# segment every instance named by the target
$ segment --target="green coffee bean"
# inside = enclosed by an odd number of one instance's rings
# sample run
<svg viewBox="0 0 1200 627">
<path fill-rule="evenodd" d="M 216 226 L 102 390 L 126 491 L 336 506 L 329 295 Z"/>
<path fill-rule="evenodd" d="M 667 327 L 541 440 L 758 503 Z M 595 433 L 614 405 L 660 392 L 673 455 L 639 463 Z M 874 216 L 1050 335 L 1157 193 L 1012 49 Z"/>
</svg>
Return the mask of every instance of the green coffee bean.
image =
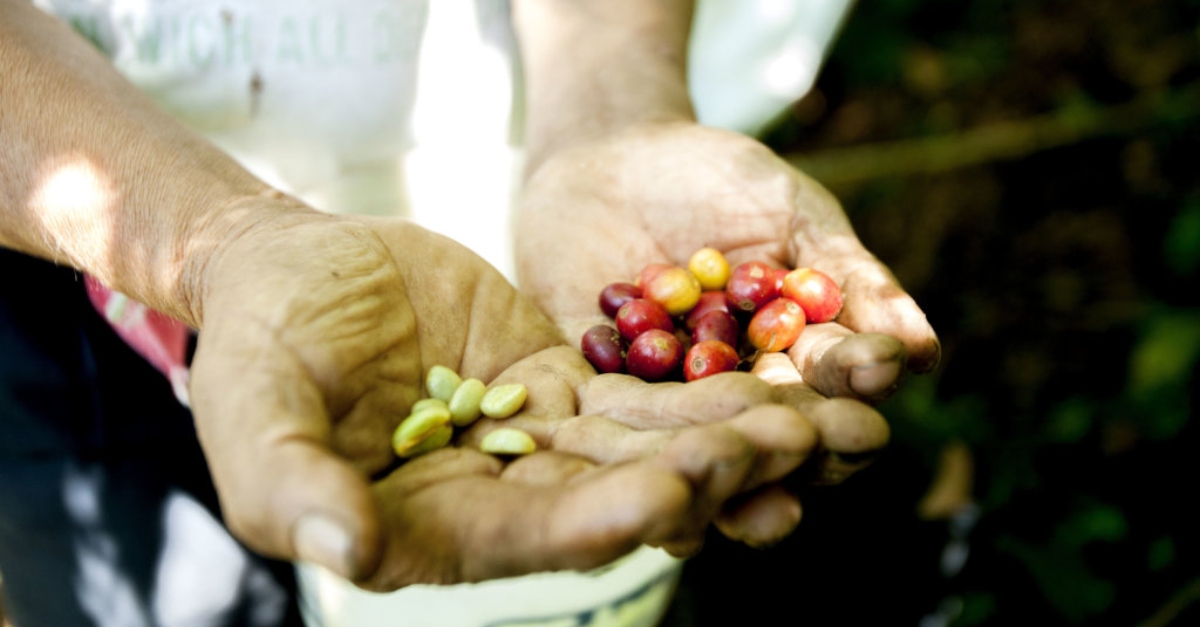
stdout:
<svg viewBox="0 0 1200 627">
<path fill-rule="evenodd" d="M 443 404 L 427 404 L 412 413 L 402 421 L 393 434 L 392 443 L 393 448 L 397 455 L 404 457 L 423 440 L 440 427 L 448 425 L 451 417 L 448 408 Z"/>
<path fill-rule="evenodd" d="M 453 396 L 454 392 L 462 382 L 461 378 L 456 372 L 445 366 L 435 365 L 429 371 L 426 376 L 426 390 L 429 396 L 448 403 Z"/>
<path fill-rule="evenodd" d="M 431 407 L 443 408 L 449 411 L 449 406 L 445 401 L 434 398 L 425 398 L 415 402 L 410 410 L 410 414 L 414 414 L 419 412 L 426 408 Z"/>
<path fill-rule="evenodd" d="M 425 379 L 425 388 L 430 398 L 422 399 L 413 404 L 409 416 L 403 420 L 393 433 L 392 446 L 398 457 L 409 458 L 445 446 L 453 439 L 454 427 L 468 427 L 482 415 L 497 419 L 507 418 L 515 414 L 524 406 L 527 396 L 527 388 L 521 384 L 499 385 L 489 389 L 481 380 L 473 378 L 464 379 L 452 369 L 436 364 L 428 370 Z M 498 454 L 524 454 L 536 450 L 536 444 L 528 434 L 512 428 L 502 428 L 489 433 L 481 444 L 481 450 Z"/>
<path fill-rule="evenodd" d="M 426 436 L 411 447 L 404 453 L 399 455 L 400 457 L 411 458 L 446 446 L 452 438 L 454 431 L 452 425 L 446 424 L 432 430 L 426 434 Z"/>
<path fill-rule="evenodd" d="M 492 431 L 485 435 L 480 444 L 480 451 L 491 454 L 497 454 L 518 455 L 532 453 L 537 447 L 535 442 L 529 434 L 521 430 L 509 427 L 503 427 Z"/>
<path fill-rule="evenodd" d="M 507 384 L 493 387 L 486 392 L 481 402 L 481 410 L 484 415 L 497 419 L 510 417 L 522 408 L 527 396 L 527 388 L 522 384 Z"/>
<path fill-rule="evenodd" d="M 481 380 L 474 378 L 467 378 L 458 387 L 448 404 L 452 422 L 455 426 L 462 427 L 468 426 L 480 417 L 481 413 L 480 405 L 486 391 L 486 386 Z"/>
</svg>

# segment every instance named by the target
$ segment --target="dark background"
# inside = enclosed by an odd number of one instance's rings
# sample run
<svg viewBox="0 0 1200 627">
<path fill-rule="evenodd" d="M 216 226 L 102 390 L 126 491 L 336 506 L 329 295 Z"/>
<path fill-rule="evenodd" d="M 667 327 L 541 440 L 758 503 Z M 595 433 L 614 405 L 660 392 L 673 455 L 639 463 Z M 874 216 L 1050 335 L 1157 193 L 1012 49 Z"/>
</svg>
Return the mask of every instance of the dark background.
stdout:
<svg viewBox="0 0 1200 627">
<path fill-rule="evenodd" d="M 881 460 L 843 486 L 804 494 L 805 517 L 795 535 L 768 551 L 745 549 L 714 536 L 703 554 L 690 562 L 667 625 L 1185 625 L 1200 625 L 1200 517 L 1197 510 L 1197 360 L 1200 344 L 1200 3 L 1194 0 L 873 0 L 856 5 L 815 88 L 768 134 L 766 142 L 826 185 L 842 200 L 864 243 L 893 269 L 938 329 L 945 357 L 935 373 L 909 379 L 898 395 L 880 407 L 894 427 L 892 446 Z M 945 547 L 967 559 L 960 568 L 940 566 Z M 927 496 L 941 467 L 940 499 Z"/>
</svg>

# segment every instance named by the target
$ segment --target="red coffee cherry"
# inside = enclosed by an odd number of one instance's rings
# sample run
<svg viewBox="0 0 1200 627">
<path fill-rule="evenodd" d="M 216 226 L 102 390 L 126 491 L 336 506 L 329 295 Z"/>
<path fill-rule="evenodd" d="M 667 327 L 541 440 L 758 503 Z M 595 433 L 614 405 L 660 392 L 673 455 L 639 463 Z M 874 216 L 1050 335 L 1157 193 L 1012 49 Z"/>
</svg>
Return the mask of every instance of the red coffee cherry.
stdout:
<svg viewBox="0 0 1200 627">
<path fill-rule="evenodd" d="M 748 339 L 757 350 L 768 352 L 777 352 L 785 350 L 795 343 L 806 324 L 805 312 L 799 304 L 787 298 L 779 298 L 772 301 L 755 313 L 747 328 Z"/>
<path fill-rule="evenodd" d="M 610 318 L 615 318 L 620 307 L 630 300 L 642 297 L 642 289 L 630 283 L 618 282 L 607 285 L 601 292 L 599 299 L 599 305 L 604 314 Z"/>
<path fill-rule="evenodd" d="M 738 345 L 739 331 L 738 323 L 733 315 L 725 311 L 713 310 L 702 316 L 692 331 L 691 340 L 695 343 L 711 340 L 719 341 L 734 347 Z"/>
<path fill-rule="evenodd" d="M 762 262 L 753 261 L 740 264 L 734 268 L 726 286 L 726 296 L 731 310 L 750 313 L 756 311 L 779 296 L 774 269 Z"/>
<path fill-rule="evenodd" d="M 616 318 L 617 329 L 625 340 L 630 342 L 643 333 L 652 329 L 658 329 L 668 332 L 674 332 L 674 326 L 669 315 L 662 306 L 652 301 L 638 298 L 628 301 L 619 309 Z"/>
<path fill-rule="evenodd" d="M 626 367 L 628 373 L 650 382 L 665 380 L 679 367 L 683 357 L 682 345 L 672 333 L 659 329 L 651 329 L 636 337 L 630 344 L 627 352 Z"/>
<path fill-rule="evenodd" d="M 695 328 L 696 324 L 702 316 L 712 311 L 723 311 L 730 314 L 730 309 L 724 290 L 718 291 L 708 291 L 702 292 L 696 305 L 687 313 L 684 321 L 687 328 L 691 329 Z"/>
<path fill-rule="evenodd" d="M 735 371 L 739 360 L 737 352 L 733 347 L 723 342 L 712 340 L 695 343 L 687 353 L 684 359 L 684 376 L 687 381 L 691 381 L 723 372 Z"/>
<path fill-rule="evenodd" d="M 616 373 L 624 371 L 626 353 L 622 339 L 618 330 L 610 326 L 601 324 L 591 327 L 584 335 L 581 341 L 581 349 L 585 357 L 599 373 Z"/>
<path fill-rule="evenodd" d="M 836 318 L 843 305 L 843 295 L 839 286 L 832 278 L 820 271 L 810 268 L 798 268 L 787 273 L 783 282 L 782 295 L 799 303 L 806 313 L 807 322 L 814 323 L 828 322 Z"/>
</svg>

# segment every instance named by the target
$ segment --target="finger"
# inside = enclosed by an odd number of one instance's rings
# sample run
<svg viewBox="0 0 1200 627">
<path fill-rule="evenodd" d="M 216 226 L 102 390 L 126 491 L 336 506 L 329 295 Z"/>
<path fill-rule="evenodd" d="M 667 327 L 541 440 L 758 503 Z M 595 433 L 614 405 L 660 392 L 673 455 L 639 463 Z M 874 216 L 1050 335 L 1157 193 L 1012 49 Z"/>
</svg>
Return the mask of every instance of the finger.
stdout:
<svg viewBox="0 0 1200 627">
<path fill-rule="evenodd" d="M 683 429 L 652 461 L 659 466 L 683 477 L 690 483 L 693 500 L 690 511 L 684 523 L 658 545 L 677 557 L 685 557 L 699 550 L 702 545 L 706 530 L 727 501 L 742 492 L 750 479 L 757 460 L 757 452 L 753 443 L 727 421 L 714 424 Z"/>
<path fill-rule="evenodd" d="M 480 422 L 460 439 L 460 445 L 473 446 L 489 431 L 501 425 L 517 427 L 531 434 L 542 448 L 581 455 L 597 463 L 616 463 L 656 455 L 665 467 L 688 478 L 696 497 L 692 510 L 691 523 L 663 543 L 664 548 L 676 555 L 690 554 L 701 546 L 705 528 L 729 498 L 791 473 L 813 453 L 818 442 L 814 425 L 792 408 L 777 404 L 756 405 L 725 421 L 706 426 L 640 430 L 599 416 L 561 417 L 534 415 L 541 412 L 524 411 L 510 419 Z M 636 395 L 630 405 L 640 410 L 650 402 L 671 406 L 686 405 L 688 388 L 713 393 L 716 399 L 728 398 L 728 387 L 750 385 L 758 401 L 770 400 L 770 386 L 753 375 L 733 372 L 723 384 L 718 376 L 687 384 L 647 384 L 630 377 L 610 376 L 613 392 L 631 388 Z M 675 423 L 689 424 L 700 411 L 682 411 Z M 742 404 L 736 404 L 715 413 L 721 418 Z"/>
<path fill-rule="evenodd" d="M 409 463 L 382 481 L 378 487 L 391 534 L 383 567 L 365 586 L 372 589 L 391 589 L 412 583 L 449 583 L 484 580 L 536 572 L 568 569 L 585 570 L 606 564 L 643 544 L 654 544 L 671 535 L 690 510 L 691 491 L 686 481 L 676 474 L 643 462 L 599 469 L 567 483 L 545 484 L 498 480 L 482 472 L 444 476 L 440 482 L 411 481 Z M 563 456 L 546 456 L 537 462 L 545 473 L 571 475 L 577 467 Z M 487 457 L 475 451 L 447 449 L 416 459 L 433 465 L 461 457 Z"/>
<path fill-rule="evenodd" d="M 910 295 L 904 291 L 890 271 L 880 263 L 873 261 L 858 265 L 844 277 L 842 287 L 845 297 L 842 311 L 836 320 L 841 324 L 859 333 L 879 333 L 897 338 L 906 348 L 908 368 L 917 373 L 929 372 L 937 366 L 941 356 L 941 347 L 935 332 L 922 311 Z"/>
<path fill-rule="evenodd" d="M 527 414 L 521 414 L 505 420 L 485 420 L 478 423 L 460 437 L 459 442 L 461 446 L 478 447 L 484 436 L 492 430 L 502 427 L 512 427 L 529 433 L 541 450 L 549 450 L 581 456 L 597 464 L 614 464 L 648 458 L 660 452 L 675 435 L 676 431 L 671 429 L 637 430 L 610 419 L 598 416 L 578 416 L 566 418 L 536 416 Z"/>
<path fill-rule="evenodd" d="M 708 423 L 726 419 L 756 405 L 773 402 L 774 394 L 769 385 L 749 373 L 727 372 L 686 383 L 671 382 L 648 383 L 629 375 L 609 374 L 592 377 L 580 394 L 580 413 L 605 416 L 639 429 L 659 428 Z"/>
<path fill-rule="evenodd" d="M 905 371 L 906 355 L 904 345 L 896 338 L 878 333 L 858 334 L 837 323 L 807 325 L 796 343 L 787 351 L 804 381 L 826 397 L 851 397 L 873 404 L 884 401 L 898 388 Z"/>
<path fill-rule="evenodd" d="M 799 173 L 796 205 L 806 209 L 796 214 L 788 256 L 793 267 L 811 266 L 830 274 L 841 286 L 844 298 L 842 310 L 835 321 L 858 333 L 879 333 L 897 338 L 906 348 L 909 368 L 917 373 L 932 371 L 940 359 L 941 349 L 936 334 L 919 307 L 887 267 L 862 246 L 839 203 L 825 188 L 803 173 Z"/>
<path fill-rule="evenodd" d="M 394 485 L 402 485 L 406 492 L 416 492 L 465 476 L 482 476 L 492 478 L 501 476 L 505 468 L 504 462 L 498 458 L 475 450 L 457 447 L 445 447 L 407 460 L 404 464 L 379 481 L 377 486 L 390 482 Z"/>
<path fill-rule="evenodd" d="M 459 438 L 459 445 L 477 447 L 487 433 L 502 426 L 518 428 L 530 434 L 541 448 L 577 454 L 599 463 L 609 464 L 645 458 L 660 452 L 675 435 L 674 429 L 683 426 L 724 420 L 758 404 L 771 401 L 774 394 L 769 385 L 749 373 L 725 373 L 690 383 L 649 383 L 628 375 L 596 375 L 577 351 L 567 346 L 547 350 L 508 369 L 496 379 L 495 384 L 524 381 L 529 389 L 525 406 L 513 417 L 501 420 L 481 420 Z M 582 415 L 576 415 L 576 389 L 580 389 L 578 410 Z"/>
<path fill-rule="evenodd" d="M 533 454 L 525 455 L 515 460 L 506 466 L 501 474 L 502 480 L 531 485 L 547 486 L 568 483 L 596 470 L 596 464 L 582 457 L 554 451 L 541 451 Z"/>
<path fill-rule="evenodd" d="M 756 406 L 731 419 L 725 423 L 753 446 L 756 452 L 755 462 L 739 491 L 744 492 L 781 479 L 794 471 L 809 460 L 819 450 L 820 438 L 817 427 L 807 416 L 790 406 L 778 404 Z"/>
<path fill-rule="evenodd" d="M 803 383 L 789 357 L 779 353 L 761 355 L 751 371 L 773 384 L 782 402 L 802 412 L 815 426 L 819 435 L 821 449 L 815 464 L 810 464 L 815 482 L 824 484 L 840 482 L 869 465 L 885 447 L 890 438 L 890 428 L 881 414 L 873 408 L 857 400 L 846 398 L 827 398 Z"/>
<path fill-rule="evenodd" d="M 790 533 L 800 520 L 800 507 L 797 499 L 778 485 L 777 481 L 794 472 L 813 455 L 819 452 L 817 430 L 811 422 L 793 409 L 777 405 L 758 407 L 729 421 L 756 445 L 759 451 L 757 463 L 742 487 L 742 492 L 729 500 L 718 514 L 715 521 L 719 529 L 729 537 L 753 546 L 763 546 L 775 543 Z M 795 416 L 792 420 L 782 420 L 782 411 Z"/>
<path fill-rule="evenodd" d="M 524 498 L 520 504 L 521 515 L 498 522 L 499 537 L 519 537 L 509 550 L 516 554 L 516 561 L 525 563 L 520 570 L 590 569 L 606 564 L 643 544 L 658 545 L 663 538 L 676 536 L 676 528 L 689 522 L 689 505 L 693 504 L 693 493 L 677 474 L 664 471 L 647 463 L 637 463 L 606 468 L 568 486 L 538 493 L 531 502 Z"/>
<path fill-rule="evenodd" d="M 280 358 L 278 353 L 228 351 L 212 346 L 210 333 L 208 342 L 203 334 L 192 371 L 191 397 L 199 436 L 205 450 L 225 518 L 233 534 L 258 552 L 277 558 L 313 562 L 351 580 L 367 576 L 375 569 L 380 557 L 379 511 L 363 475 L 328 448 L 330 423 L 321 396 L 297 361 Z"/>
<path fill-rule="evenodd" d="M 813 466 L 814 472 L 812 482 L 816 484 L 831 485 L 840 483 L 869 466 L 883 450 L 890 438 L 890 428 L 882 416 L 866 405 L 850 399 L 815 399 L 806 412 L 821 434 L 823 446 Z"/>
<path fill-rule="evenodd" d="M 791 492 L 777 484 L 773 484 L 733 502 L 719 515 L 714 524 L 726 537 L 753 547 L 766 547 L 777 543 L 792 533 L 800 522 L 802 515 L 801 503 Z"/>
<path fill-rule="evenodd" d="M 519 416 L 507 420 L 482 423 L 462 436 L 459 442 L 462 446 L 477 446 L 487 432 L 501 426 L 515 427 L 529 433 L 542 449 L 579 456 L 598 464 L 613 464 L 649 458 L 667 449 L 683 430 L 702 428 L 704 426 L 645 430 L 634 429 L 612 420 L 597 416 L 582 416 L 562 419 Z M 722 429 L 708 436 L 718 441 L 732 437 L 740 438 L 754 448 L 754 461 L 741 489 L 745 490 L 782 478 L 804 463 L 817 449 L 819 439 L 814 424 L 794 409 L 780 404 L 758 405 L 722 423 Z M 732 430 L 732 434 L 723 433 L 726 428 Z"/>
</svg>

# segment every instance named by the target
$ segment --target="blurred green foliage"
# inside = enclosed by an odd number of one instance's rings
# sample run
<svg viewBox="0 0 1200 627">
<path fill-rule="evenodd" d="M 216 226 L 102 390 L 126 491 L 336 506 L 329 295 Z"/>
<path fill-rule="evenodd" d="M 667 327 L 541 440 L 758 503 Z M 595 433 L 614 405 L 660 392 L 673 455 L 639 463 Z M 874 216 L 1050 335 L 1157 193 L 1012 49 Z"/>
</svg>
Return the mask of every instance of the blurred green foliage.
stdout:
<svg viewBox="0 0 1200 627">
<path fill-rule="evenodd" d="M 881 409 L 894 422 L 894 457 L 925 472 L 915 479 L 885 461 L 874 481 L 878 490 L 897 489 L 897 481 L 926 486 L 937 470 L 939 454 L 949 442 L 967 442 L 974 460 L 973 498 L 983 514 L 970 533 L 967 566 L 948 577 L 915 568 L 911 552 L 863 555 L 886 570 L 888 560 L 910 560 L 911 588 L 931 624 L 1200 625 L 1200 601 L 1189 595 L 1200 572 L 1200 516 L 1191 511 L 1200 441 L 1195 414 L 1200 395 L 1200 124 L 1195 107 L 1175 107 L 1109 135 L 960 170 L 879 179 L 835 189 L 868 247 L 890 265 L 939 329 L 945 359 L 934 374 L 911 378 Z M 878 0 L 858 3 L 813 95 L 797 103 L 795 116 L 767 137 L 776 150 L 816 155 L 825 149 L 896 142 L 1051 113 L 1068 122 L 1143 97 L 1194 90 L 1200 82 L 1200 0 Z M 894 624 L 918 624 L 907 615 Z"/>
<path fill-rule="evenodd" d="M 1173 220 L 1164 243 L 1164 252 L 1168 267 L 1179 276 L 1194 275 L 1200 268 L 1200 196 L 1192 195 L 1185 200 Z"/>
</svg>

